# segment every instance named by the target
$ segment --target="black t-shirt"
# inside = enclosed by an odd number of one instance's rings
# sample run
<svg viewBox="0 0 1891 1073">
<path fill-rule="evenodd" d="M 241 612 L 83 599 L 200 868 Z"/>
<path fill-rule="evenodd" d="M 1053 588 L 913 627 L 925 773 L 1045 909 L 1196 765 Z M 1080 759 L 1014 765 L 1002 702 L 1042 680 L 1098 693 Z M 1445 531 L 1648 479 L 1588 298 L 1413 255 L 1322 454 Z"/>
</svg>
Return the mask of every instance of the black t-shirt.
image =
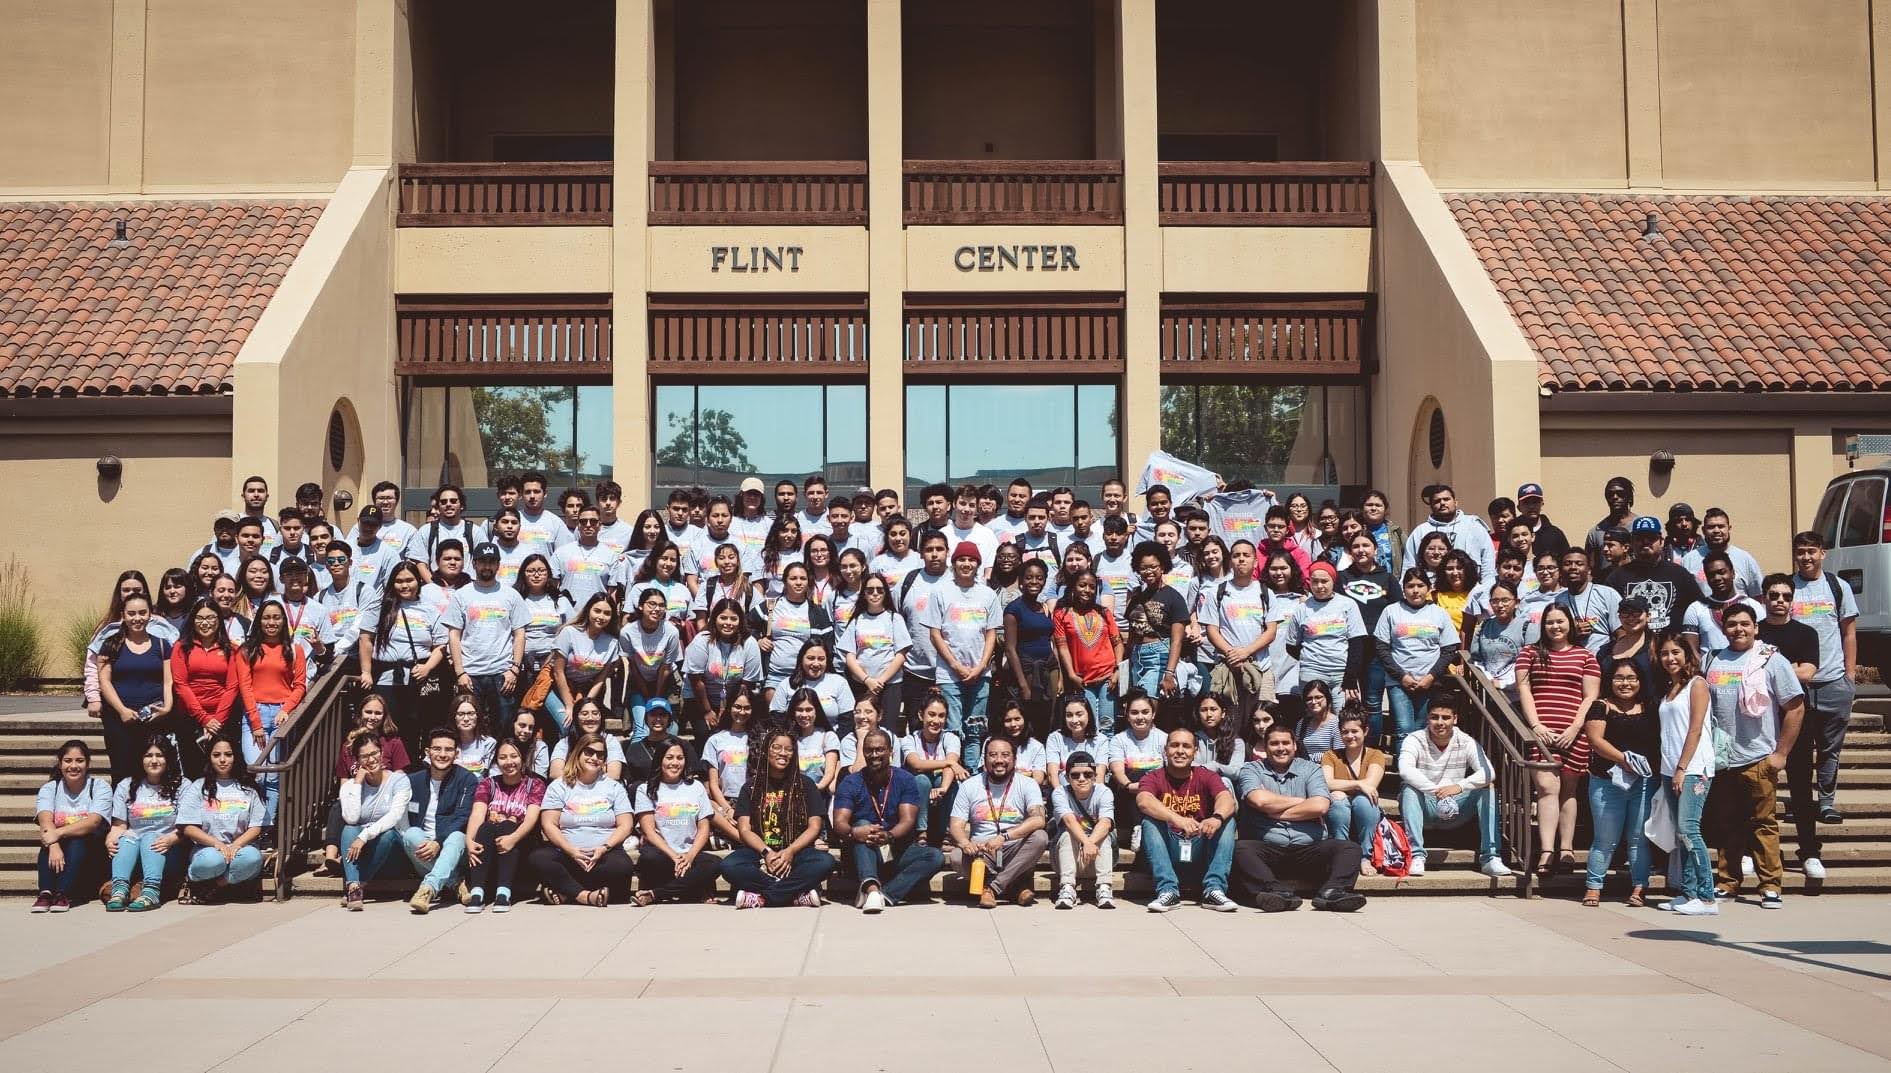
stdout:
<svg viewBox="0 0 1891 1073">
<path fill-rule="evenodd" d="M 1186 602 L 1172 587 L 1164 585 L 1153 591 L 1142 589 L 1131 595 L 1125 617 L 1131 636 L 1145 640 L 1169 641 L 1173 623 L 1188 621 L 1189 612 Z"/>
<path fill-rule="evenodd" d="M 783 849 L 802 834 L 801 830 L 783 831 L 776 825 L 781 815 L 779 808 L 780 802 L 776 800 L 767 803 L 776 807 L 765 810 L 763 815 L 752 821 L 752 829 L 773 849 Z M 803 774 L 802 781 L 808 815 L 817 817 L 826 815 L 827 805 L 826 796 L 813 780 Z M 750 815 L 753 797 L 761 788 L 753 772 L 734 806 L 736 817 Z M 782 791 L 778 790 L 770 794 L 770 798 L 778 798 Z"/>
<path fill-rule="evenodd" d="M 1393 601 L 1400 598 L 1401 592 L 1397 581 L 1390 573 L 1375 569 L 1362 573 L 1357 573 L 1349 569 L 1339 574 L 1339 591 L 1359 604 L 1365 629 L 1369 636 L 1375 628 L 1380 617 Z"/>
<path fill-rule="evenodd" d="M 1758 626 L 1757 634 L 1760 641 L 1774 646 L 1792 664 L 1811 664 L 1816 668 L 1819 663 L 1819 644 L 1817 632 L 1811 627 L 1803 623 L 1790 620 L 1782 624 L 1774 625 L 1762 620 Z"/>
<path fill-rule="evenodd" d="M 1700 599 L 1701 593 L 1698 583 L 1687 570 L 1671 562 L 1644 563 L 1632 561 L 1610 573 L 1603 583 L 1625 597 L 1640 596 L 1649 603 L 1649 629 L 1657 632 L 1680 624 L 1688 607 Z"/>
<path fill-rule="evenodd" d="M 1614 711 L 1606 703 L 1598 702 L 1590 707 L 1587 720 L 1606 722 L 1604 738 L 1620 751 L 1638 753 L 1658 770 L 1660 763 L 1660 718 L 1645 706 L 1641 715 L 1627 715 Z M 1607 778 L 1613 765 L 1592 749 L 1590 755 L 1590 770 L 1592 777 Z"/>
<path fill-rule="evenodd" d="M 625 763 L 625 781 L 633 790 L 638 784 L 647 782 L 655 773 L 656 760 L 647 739 L 633 744 L 627 744 L 624 749 Z M 669 737 L 662 743 L 666 746 L 671 741 L 681 741 L 686 755 L 686 775 L 703 776 L 703 766 L 695 746 L 688 742 L 674 737 Z"/>
</svg>

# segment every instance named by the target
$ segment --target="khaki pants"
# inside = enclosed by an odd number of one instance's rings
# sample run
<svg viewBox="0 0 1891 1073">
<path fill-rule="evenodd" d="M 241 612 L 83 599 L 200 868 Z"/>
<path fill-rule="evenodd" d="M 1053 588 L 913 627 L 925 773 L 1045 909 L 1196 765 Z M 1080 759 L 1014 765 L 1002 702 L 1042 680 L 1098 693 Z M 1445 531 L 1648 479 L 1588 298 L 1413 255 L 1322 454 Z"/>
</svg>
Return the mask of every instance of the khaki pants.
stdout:
<svg viewBox="0 0 1891 1073">
<path fill-rule="evenodd" d="M 1232 667 L 1225 663 L 1214 663 L 1210 672 L 1210 690 L 1227 696 L 1236 703 L 1243 727 L 1258 703 L 1273 703 L 1277 698 L 1271 662 L 1251 660 L 1240 665 Z"/>
<path fill-rule="evenodd" d="M 986 886 L 1000 899 L 1015 893 L 1024 884 L 1030 884 L 1032 873 L 1049 845 L 1047 834 L 1041 828 L 1019 841 L 1006 841 L 997 854 L 981 852 L 975 856 L 985 859 L 987 870 Z M 946 864 L 969 882 L 971 858 L 955 847 L 948 850 Z"/>
<path fill-rule="evenodd" d="M 1719 853 L 1716 868 L 1716 887 L 1736 892 L 1741 884 L 1740 858 L 1750 852 L 1761 892 L 1777 892 L 1781 890 L 1782 864 L 1776 809 L 1779 777 L 1764 759 L 1746 766 L 1717 772 L 1712 782 L 1708 807 L 1713 823 L 1709 842 Z"/>
</svg>

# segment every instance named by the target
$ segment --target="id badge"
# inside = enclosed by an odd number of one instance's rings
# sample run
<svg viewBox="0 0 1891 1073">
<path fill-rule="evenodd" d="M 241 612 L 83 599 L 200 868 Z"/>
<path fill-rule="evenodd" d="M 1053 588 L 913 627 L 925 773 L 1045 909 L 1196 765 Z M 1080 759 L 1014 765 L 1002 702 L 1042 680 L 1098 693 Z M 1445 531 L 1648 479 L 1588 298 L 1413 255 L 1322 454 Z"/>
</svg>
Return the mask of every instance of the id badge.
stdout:
<svg viewBox="0 0 1891 1073">
<path fill-rule="evenodd" d="M 1183 839 L 1179 843 L 1178 859 L 1180 863 L 1192 863 L 1192 853 L 1193 839 Z"/>
<path fill-rule="evenodd" d="M 879 857 L 882 863 L 890 863 L 892 860 L 891 843 L 882 843 L 877 848 Z"/>
</svg>

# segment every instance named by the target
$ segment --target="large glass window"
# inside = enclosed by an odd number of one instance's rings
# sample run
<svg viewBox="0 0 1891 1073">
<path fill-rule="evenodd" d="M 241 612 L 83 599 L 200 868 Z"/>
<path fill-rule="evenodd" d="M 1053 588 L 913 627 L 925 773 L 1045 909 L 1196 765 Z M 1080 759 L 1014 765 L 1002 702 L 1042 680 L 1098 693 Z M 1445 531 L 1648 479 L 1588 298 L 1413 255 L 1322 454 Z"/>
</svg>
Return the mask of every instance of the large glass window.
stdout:
<svg viewBox="0 0 1891 1073">
<path fill-rule="evenodd" d="M 612 390 L 609 385 L 412 387 L 406 409 L 405 493 L 403 505 L 409 517 L 425 515 L 430 493 L 441 483 L 458 483 L 467 490 L 469 513 L 482 514 L 497 506 L 493 486 L 500 477 L 534 470 L 547 474 L 553 493 L 569 485 L 589 485 L 612 475 Z"/>
<path fill-rule="evenodd" d="M 1101 483 L 1118 473 L 1117 390 L 1115 384 L 1017 383 L 1013 384 L 917 384 L 906 387 L 906 502 L 916 502 L 919 489 L 932 482 L 1006 485 L 1014 477 L 1023 476 L 1039 489 L 1070 485 L 1080 497 L 1098 503 Z"/>
<path fill-rule="evenodd" d="M 800 480 L 819 472 L 835 487 L 851 490 L 867 483 L 866 389 L 864 384 L 776 384 L 659 385 L 656 389 L 653 434 L 656 490 L 700 485 L 712 493 L 734 495 L 743 479 L 755 475 L 768 484 L 780 479 Z"/>
<path fill-rule="evenodd" d="M 1296 385 L 1237 383 L 1166 384 L 1161 391 L 1161 445 L 1165 451 L 1216 471 L 1229 481 L 1243 478 L 1280 492 L 1303 491 L 1317 502 L 1323 497 L 1355 502 L 1365 489 L 1367 452 L 1364 389 L 1353 385 Z"/>
</svg>

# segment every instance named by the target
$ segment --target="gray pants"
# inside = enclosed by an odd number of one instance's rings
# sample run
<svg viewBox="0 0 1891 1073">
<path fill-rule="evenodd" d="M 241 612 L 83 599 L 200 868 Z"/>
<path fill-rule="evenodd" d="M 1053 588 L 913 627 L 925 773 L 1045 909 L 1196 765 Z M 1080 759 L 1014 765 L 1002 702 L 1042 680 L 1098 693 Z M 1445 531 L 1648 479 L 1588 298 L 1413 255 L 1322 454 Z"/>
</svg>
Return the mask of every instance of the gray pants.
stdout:
<svg viewBox="0 0 1891 1073">
<path fill-rule="evenodd" d="M 1797 838 L 1797 851 L 1801 859 L 1821 856 L 1823 846 L 1818 824 L 1818 812 L 1834 806 L 1839 765 L 1856 690 L 1854 684 L 1843 678 L 1809 685 L 1806 690 L 1806 705 L 1800 732 L 1787 758 L 1786 775 Z"/>
<path fill-rule="evenodd" d="M 1030 882 L 1030 877 L 1049 844 L 1047 834 L 1041 828 L 1021 840 L 1007 841 L 996 854 L 982 851 L 975 856 L 985 859 L 987 870 L 986 886 L 999 898 L 1004 898 Z M 961 878 L 970 881 L 971 858 L 955 847 L 947 852 L 947 863 Z"/>
<path fill-rule="evenodd" d="M 1055 842 L 1056 875 L 1059 888 L 1068 887 L 1074 889 L 1081 878 L 1088 874 L 1099 888 L 1115 888 L 1113 868 L 1117 858 L 1116 838 L 1114 830 L 1107 834 L 1093 863 L 1086 867 L 1080 867 L 1078 861 L 1078 841 L 1067 829 L 1060 826 Z"/>
</svg>

